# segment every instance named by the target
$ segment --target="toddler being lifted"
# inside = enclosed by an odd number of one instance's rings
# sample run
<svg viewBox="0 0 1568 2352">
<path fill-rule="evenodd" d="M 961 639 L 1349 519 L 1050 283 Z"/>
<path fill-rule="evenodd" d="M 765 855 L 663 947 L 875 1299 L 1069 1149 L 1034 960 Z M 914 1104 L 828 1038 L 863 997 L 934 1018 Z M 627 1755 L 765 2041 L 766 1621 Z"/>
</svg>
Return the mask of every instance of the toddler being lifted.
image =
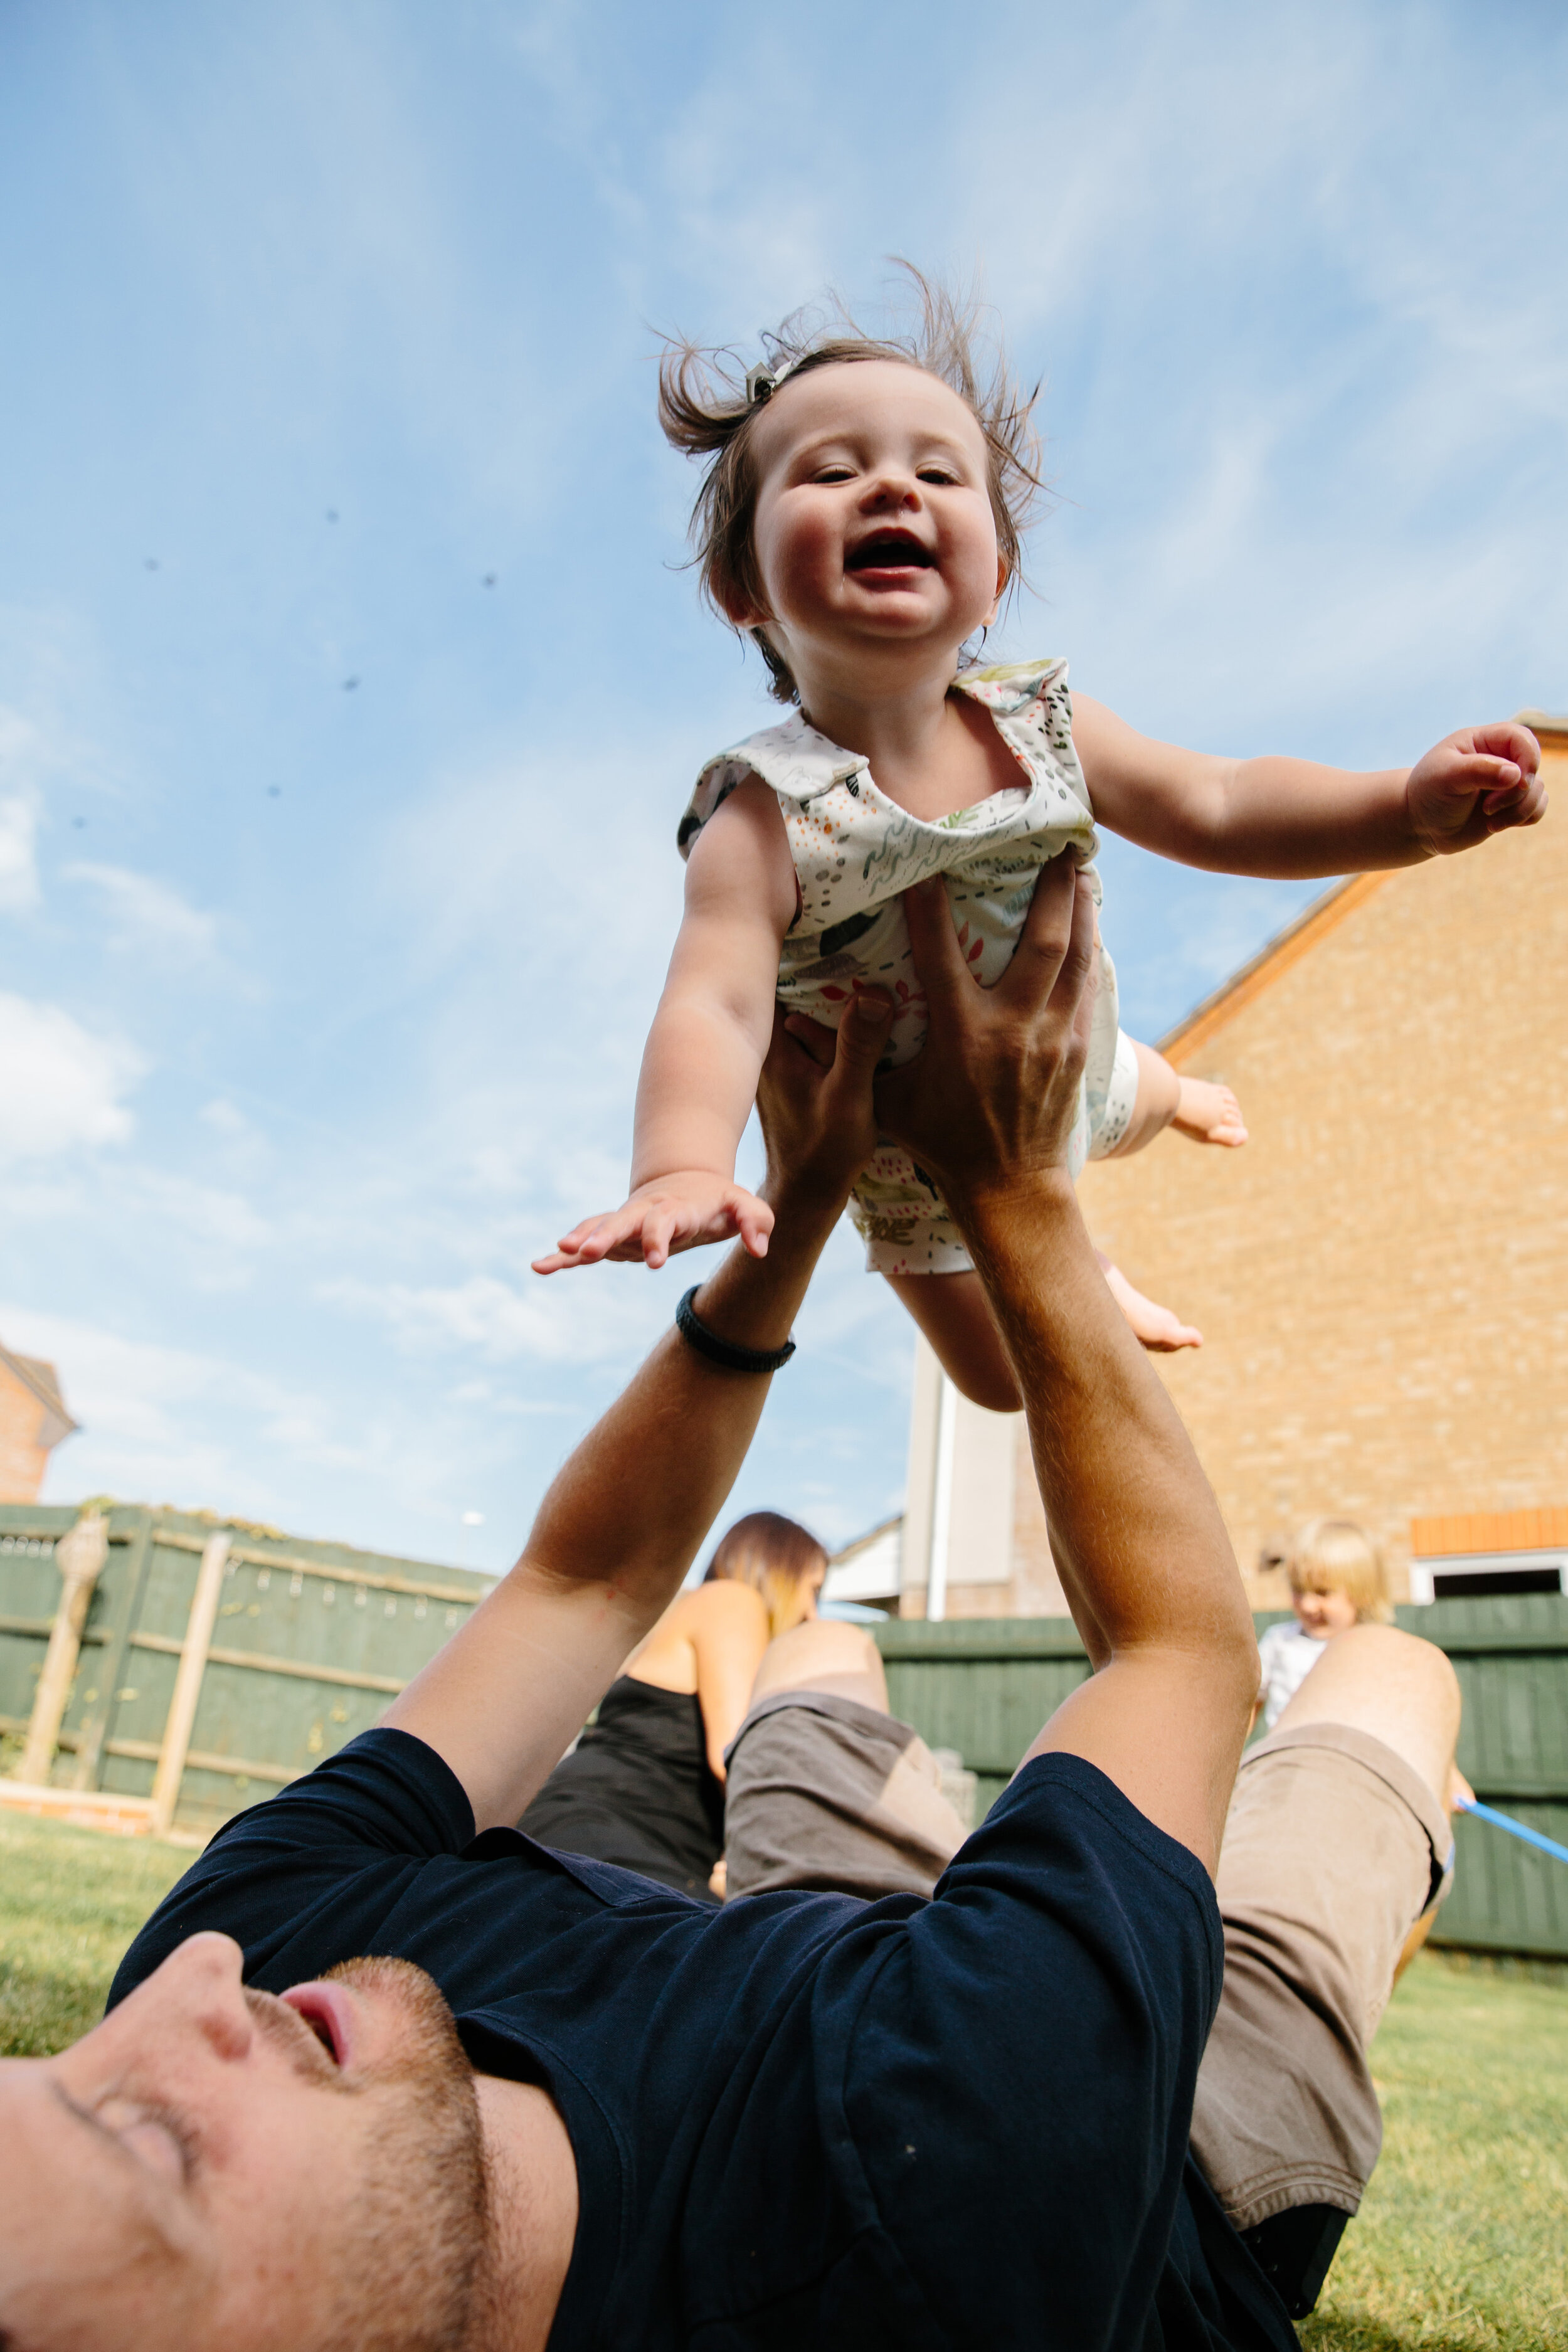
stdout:
<svg viewBox="0 0 1568 2352">
<path fill-rule="evenodd" d="M 1466 848 L 1543 814 L 1537 745 L 1525 729 L 1507 722 L 1453 733 L 1411 768 L 1358 774 L 1279 756 L 1241 760 L 1184 751 L 1143 738 L 1102 705 L 1068 690 L 1062 659 L 986 668 L 964 661 L 1019 572 L 1022 529 L 1041 478 L 1030 410 L 1000 360 L 985 384 L 976 377 L 969 314 L 918 278 L 924 327 L 907 341 L 876 341 L 842 320 L 832 334 L 782 329 L 767 365 L 731 378 L 719 356 L 677 348 L 660 370 L 660 422 L 675 446 L 710 459 L 694 516 L 702 587 L 723 618 L 752 638 L 791 716 L 708 762 L 679 831 L 688 865 L 684 917 L 641 1067 L 630 1197 L 620 1209 L 580 1223 L 537 1267 L 543 1274 L 613 1257 L 660 1265 L 670 1253 L 739 1234 L 754 1255 L 765 1252 L 773 1212 L 733 1181 L 735 1156 L 780 1002 L 794 1034 L 816 1050 L 858 996 L 887 1030 L 886 1064 L 917 1054 L 926 1022 L 900 898 L 910 886 L 940 874 L 975 980 L 991 985 L 1008 963 L 1041 866 L 1060 854 L 1092 859 L 1097 821 L 1156 853 L 1211 871 L 1292 878 L 1397 866 Z M 955 1227 L 922 1171 L 892 1146 L 879 1150 L 858 1184 L 852 1212 L 875 1269 L 893 1284 L 961 1390 L 996 1409 L 1016 1403 L 1013 1376 Z M 1202 1140 L 1245 1140 L 1234 1097 L 1184 1079 L 1119 1032 L 1114 972 L 1104 951 L 1073 1161 L 1138 1147 L 1173 1120 Z M 1196 1338 L 1121 1286 L 1133 1328 L 1156 1346 Z"/>
</svg>

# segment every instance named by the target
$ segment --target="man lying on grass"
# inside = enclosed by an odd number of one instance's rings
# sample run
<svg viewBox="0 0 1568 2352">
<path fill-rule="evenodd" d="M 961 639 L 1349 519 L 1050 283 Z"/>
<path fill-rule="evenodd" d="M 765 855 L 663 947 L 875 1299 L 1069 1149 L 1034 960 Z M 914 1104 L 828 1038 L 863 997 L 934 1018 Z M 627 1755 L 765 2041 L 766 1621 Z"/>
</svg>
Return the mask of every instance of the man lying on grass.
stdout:
<svg viewBox="0 0 1568 2352">
<path fill-rule="evenodd" d="M 0 2339 L 11 2352 L 256 2352 L 569 2347 L 763 2352 L 764 2347 L 1285 2347 L 1295 2341 L 1282 2306 L 1188 2153 L 1194 2083 L 1221 1989 L 1221 1931 L 1212 1877 L 1258 1673 L 1251 1623 L 1216 1507 L 1178 1421 L 1105 1287 L 1063 1164 L 1085 1052 L 1094 945 L 1088 892 L 1065 859 L 1044 874 L 1017 956 L 994 990 L 971 985 L 939 890 L 909 909 L 932 1017 L 923 1056 L 871 1094 L 888 1011 L 861 1006 L 826 1069 L 781 1034 L 767 1084 L 774 1235 L 765 1260 L 733 1254 L 698 1294 L 696 1342 L 670 1333 L 558 1477 L 516 1568 L 374 1730 L 217 1837 L 131 1948 L 102 2024 L 60 2057 L 0 2067 Z M 942 1185 L 988 1288 L 1024 1396 L 1056 1552 L 1097 1670 L 1042 1729 L 1015 1781 L 926 1900 L 788 1891 L 712 1909 L 612 1866 L 550 1854 L 510 1828 L 679 1581 L 730 1489 L 759 1417 L 768 1381 L 703 1352 L 781 1350 L 814 1264 L 879 1128 L 902 1141 Z M 1308 2094 L 1280 2063 L 1284 2112 Z"/>
</svg>

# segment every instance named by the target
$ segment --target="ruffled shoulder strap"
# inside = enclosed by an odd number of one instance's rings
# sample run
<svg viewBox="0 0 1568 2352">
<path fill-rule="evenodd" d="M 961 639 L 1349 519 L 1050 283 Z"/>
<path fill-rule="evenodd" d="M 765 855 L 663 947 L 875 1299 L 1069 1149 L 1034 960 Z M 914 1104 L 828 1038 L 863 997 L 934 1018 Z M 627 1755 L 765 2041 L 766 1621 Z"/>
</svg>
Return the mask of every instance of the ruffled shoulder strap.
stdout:
<svg viewBox="0 0 1568 2352">
<path fill-rule="evenodd" d="M 1065 684 L 1068 668 L 1066 658 L 1058 656 L 1021 663 L 974 667 L 961 671 L 954 681 L 956 688 L 1007 716 L 1022 709 L 1059 682 Z"/>
<path fill-rule="evenodd" d="M 705 762 L 678 830 L 678 847 L 685 858 L 695 837 L 727 796 L 750 774 L 757 774 L 776 792 L 802 806 L 868 767 L 866 758 L 832 742 L 796 712 L 779 725 L 758 732 Z M 1071 754 L 1071 715 L 1065 658 L 972 668 L 958 674 L 954 687 L 989 709 L 1003 735 L 1017 739 L 1021 750 L 1038 752 L 1041 742 L 1058 758 Z"/>
<path fill-rule="evenodd" d="M 954 686 L 988 709 L 1000 732 L 1026 754 L 1038 754 L 1042 749 L 1076 776 L 1079 775 L 1072 744 L 1070 699 L 1068 689 L 1068 663 L 1063 657 L 973 668 L 959 674 Z"/>
<path fill-rule="evenodd" d="M 761 731 L 711 758 L 700 772 L 691 799 L 678 828 L 678 847 L 685 858 L 693 839 L 729 794 L 750 774 L 756 774 L 774 791 L 804 805 L 867 767 L 865 756 L 849 752 L 817 731 L 798 712 L 779 725 Z"/>
</svg>

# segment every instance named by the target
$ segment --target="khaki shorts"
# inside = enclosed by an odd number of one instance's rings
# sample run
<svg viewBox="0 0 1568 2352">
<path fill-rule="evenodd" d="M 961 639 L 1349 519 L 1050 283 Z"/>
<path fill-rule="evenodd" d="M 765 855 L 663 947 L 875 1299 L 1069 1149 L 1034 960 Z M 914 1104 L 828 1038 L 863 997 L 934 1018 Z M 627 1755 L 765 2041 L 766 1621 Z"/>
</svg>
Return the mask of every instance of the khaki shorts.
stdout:
<svg viewBox="0 0 1568 2352">
<path fill-rule="evenodd" d="M 940 1770 L 926 1744 L 910 1727 L 851 1697 L 805 1689 L 778 1691 L 754 1706 L 726 1753 L 725 1847 L 729 1898 L 788 1887 L 838 1891 L 874 1899 L 894 1893 L 929 1894 L 966 1835 L 965 1826 L 942 1790 Z"/>
<path fill-rule="evenodd" d="M 1394 1971 L 1409 1929 L 1448 1889 L 1452 1840 L 1448 1817 L 1421 1777 L 1390 1748 L 1365 1732 L 1335 1724 L 1313 1723 L 1271 1735 L 1244 1757 L 1229 1811 L 1216 1885 L 1226 1946 L 1224 1992 L 1199 2074 L 1192 2132 L 1194 2151 L 1235 2226 L 1245 2231 L 1289 2207 L 1321 2203 L 1354 2214 L 1381 2148 L 1382 2121 L 1366 2055 L 1392 1990 Z"/>
<path fill-rule="evenodd" d="M 1321 2203 L 1354 2214 L 1379 2153 L 1383 2125 L 1366 2060 L 1409 1929 L 1447 1891 L 1452 1844 L 1448 1818 L 1419 1775 L 1383 1741 L 1349 1727 L 1320 1723 L 1272 1734 L 1243 1758 L 1228 1817 L 1217 1886 L 1226 1941 L 1225 1989 L 1199 2074 L 1192 2130 L 1193 2149 L 1236 2228 L 1246 2231 L 1289 2207 Z M 964 1835 L 925 1746 L 909 1727 L 852 1699 L 785 1690 L 754 1708 L 729 1752 L 725 1838 L 731 1897 L 794 1885 L 875 1896 L 900 1891 L 928 1895 Z"/>
</svg>

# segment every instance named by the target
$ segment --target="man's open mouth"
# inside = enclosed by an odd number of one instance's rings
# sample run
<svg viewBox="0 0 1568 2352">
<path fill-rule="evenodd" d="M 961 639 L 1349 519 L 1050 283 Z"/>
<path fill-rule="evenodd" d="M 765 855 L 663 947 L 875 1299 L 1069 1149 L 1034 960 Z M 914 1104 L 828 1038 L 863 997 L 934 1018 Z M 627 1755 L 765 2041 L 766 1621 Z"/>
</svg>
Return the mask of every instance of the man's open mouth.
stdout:
<svg viewBox="0 0 1568 2352">
<path fill-rule="evenodd" d="M 910 533 L 889 531 L 876 534 L 862 542 L 846 557 L 846 570 L 852 572 L 911 568 L 933 568 L 935 555 Z"/>
</svg>

